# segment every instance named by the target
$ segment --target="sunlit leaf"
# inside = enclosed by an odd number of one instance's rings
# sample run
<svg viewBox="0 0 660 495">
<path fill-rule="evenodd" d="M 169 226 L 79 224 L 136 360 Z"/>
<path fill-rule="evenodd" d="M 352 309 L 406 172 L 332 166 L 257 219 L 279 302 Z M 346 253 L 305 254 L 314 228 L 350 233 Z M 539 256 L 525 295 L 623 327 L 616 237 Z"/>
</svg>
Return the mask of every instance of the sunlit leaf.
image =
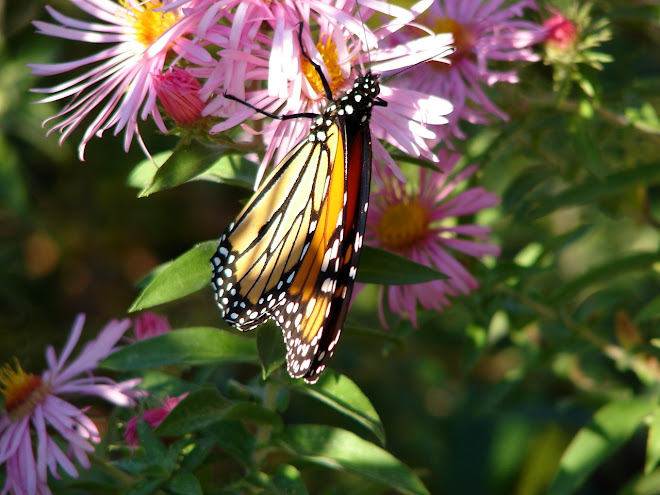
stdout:
<svg viewBox="0 0 660 495">
<path fill-rule="evenodd" d="M 375 435 L 381 445 L 385 445 L 385 433 L 379 417 L 371 402 L 355 383 L 346 376 L 327 370 L 321 376 L 318 382 L 312 386 L 302 384 L 297 381 L 292 383 L 291 388 L 299 393 L 304 394 L 317 399 L 362 425 Z"/>
<path fill-rule="evenodd" d="M 650 418 L 649 425 L 649 429 L 647 439 L 646 458 L 644 470 L 645 474 L 649 474 L 657 467 L 660 462 L 660 410 L 655 410 Z"/>
<path fill-rule="evenodd" d="M 211 167 L 226 150 L 222 148 L 216 148 L 207 146 L 196 140 L 177 147 L 172 154 L 163 165 L 158 168 L 150 184 L 140 194 L 141 197 L 148 196 L 153 193 L 179 185 L 195 178 Z"/>
<path fill-rule="evenodd" d="M 282 447 L 294 454 L 300 456 L 309 461 L 336 470 L 346 470 L 380 483 L 401 493 L 409 495 L 428 495 L 428 491 L 421 481 L 412 470 L 386 451 L 348 431 L 333 427 L 316 425 L 300 425 L 286 427 L 283 432 L 276 440 Z"/>
<path fill-rule="evenodd" d="M 168 150 L 153 155 L 152 159 L 146 158 L 135 165 L 127 177 L 127 185 L 139 189 L 143 192 L 152 182 L 154 176 L 158 170 L 158 167 L 165 163 L 172 154 L 174 150 Z"/>
<path fill-rule="evenodd" d="M 593 471 L 635 433 L 645 417 L 652 411 L 656 404 L 656 400 L 645 397 L 639 397 L 609 403 L 601 408 L 593 417 L 591 423 L 579 431 L 570 444 L 561 459 L 559 469 L 548 490 L 546 495 L 569 495 L 576 492 L 582 485 Z"/>
<path fill-rule="evenodd" d="M 155 337 L 137 342 L 121 349 L 102 361 L 101 366 L 117 370 L 136 370 L 169 365 L 193 365 L 250 362 L 257 363 L 258 359 L 255 341 L 235 334 L 207 327 L 202 327 L 177 330 Z"/>
<path fill-rule="evenodd" d="M 293 466 L 289 464 L 281 464 L 272 479 L 273 484 L 281 495 L 307 495 L 308 492 L 305 486 L 300 472 Z"/>
<path fill-rule="evenodd" d="M 129 312 L 138 311 L 178 299 L 195 292 L 205 287 L 210 286 L 212 274 L 210 260 L 217 247 L 217 241 L 207 241 L 198 244 L 174 260 L 165 267 L 158 267 L 158 273 L 144 289 L 130 307 Z"/>
</svg>

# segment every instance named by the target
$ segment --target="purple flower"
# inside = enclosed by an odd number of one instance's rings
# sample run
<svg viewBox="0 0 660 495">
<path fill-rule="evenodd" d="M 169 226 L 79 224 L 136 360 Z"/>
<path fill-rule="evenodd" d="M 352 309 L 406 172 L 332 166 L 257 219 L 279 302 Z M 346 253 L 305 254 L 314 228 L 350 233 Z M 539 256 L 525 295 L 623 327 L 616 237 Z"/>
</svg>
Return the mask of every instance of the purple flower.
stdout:
<svg viewBox="0 0 660 495">
<path fill-rule="evenodd" d="M 166 316 L 160 316 L 155 313 L 148 311 L 144 311 L 134 319 L 134 334 L 137 341 L 143 340 L 170 332 L 171 331 L 171 327 Z"/>
<path fill-rule="evenodd" d="M 50 7 L 45 7 L 58 24 L 34 21 L 39 33 L 84 42 L 110 45 L 95 54 L 78 60 L 55 64 L 30 64 L 34 75 L 44 76 L 67 73 L 79 69 L 87 69 L 84 73 L 74 76 L 68 81 L 50 88 L 34 89 L 35 92 L 49 94 L 39 102 L 67 100 L 65 107 L 56 115 L 46 120 L 44 124 L 55 122 L 48 132 L 60 131 L 62 143 L 79 125 L 93 117 L 85 131 L 79 149 L 79 157 L 83 161 L 86 144 L 95 136 L 99 137 L 113 126 L 115 135 L 125 129 L 124 147 L 127 151 L 134 137 L 149 157 L 138 128 L 138 117 L 144 120 L 151 115 L 161 132 L 168 132 L 157 106 L 153 79 L 162 73 L 169 55 L 185 53 L 189 60 L 204 64 L 210 56 L 202 49 L 194 47 L 188 36 L 197 28 L 198 17 L 194 15 L 186 15 L 177 9 L 161 13 L 162 8 L 171 4 L 173 0 L 120 0 L 119 4 L 110 0 L 70 0 L 80 9 L 97 18 L 99 22 L 88 22 L 67 17 Z"/>
<path fill-rule="evenodd" d="M 490 114 L 507 121 L 507 115 L 494 104 L 485 93 L 482 84 L 490 86 L 498 82 L 517 83 L 519 79 L 515 70 L 499 71 L 488 66 L 493 61 L 537 61 L 541 58 L 529 48 L 544 39 L 546 30 L 542 26 L 522 19 L 524 8 L 536 9 L 534 0 L 526 0 L 510 3 L 503 0 L 437 0 L 417 21 L 436 33 L 451 33 L 454 41 L 455 52 L 449 56 L 451 66 L 434 62 L 420 65 L 402 76 L 414 89 L 446 98 L 456 107 L 450 117 L 450 125 L 444 129 L 460 138 L 466 137 L 457 125 L 461 119 L 478 125 L 488 123 Z M 396 37 L 401 42 L 401 34 Z M 410 30 L 404 32 L 409 35 Z"/>
<path fill-rule="evenodd" d="M 408 184 L 403 184 L 385 169 L 374 168 L 376 187 L 372 190 L 365 238 L 367 243 L 396 253 L 417 262 L 437 269 L 450 278 L 412 285 L 385 287 L 388 304 L 392 311 L 400 315 L 407 314 L 413 324 L 417 326 L 416 311 L 418 301 L 423 308 L 439 311 L 451 304 L 448 296 L 467 294 L 478 287 L 478 283 L 453 253 L 479 258 L 485 255 L 498 256 L 501 249 L 487 242 L 490 228 L 474 224 L 460 223 L 460 217 L 475 214 L 481 210 L 499 204 L 499 198 L 480 187 L 466 188 L 463 183 L 476 171 L 476 166 L 471 166 L 457 173 L 453 172 L 460 155 L 455 153 L 449 154 L 443 151 L 440 155 L 440 162 L 443 172 L 435 172 L 419 167 L 419 180 L 416 190 Z"/>
<path fill-rule="evenodd" d="M 13 367 L 8 364 L 0 369 L 0 391 L 5 397 L 5 409 L 0 417 L 0 465 L 6 464 L 6 482 L 1 495 L 10 492 L 17 495 L 51 494 L 47 481 L 48 470 L 54 477 L 59 477 L 59 467 L 72 477 L 78 476 L 74 460 L 87 470 L 91 466 L 87 454 L 94 451 L 93 443 L 100 442 L 99 430 L 85 412 L 63 399 L 63 395 L 97 396 L 121 406 L 135 405 L 132 396 L 138 395 L 133 389 L 140 381 L 133 380 L 117 383 L 112 380 L 91 375 L 91 371 L 98 367 L 99 362 L 117 349 L 115 345 L 130 326 L 130 320 L 111 320 L 95 339 L 86 344 L 79 356 L 67 363 L 80 337 L 85 319 L 84 315 L 79 315 L 76 319 L 69 338 L 59 358 L 51 346 L 46 350 L 48 369 L 39 376 L 26 373 L 17 362 Z M 63 452 L 54 439 L 56 433 L 68 444 L 67 453 Z"/>
<path fill-rule="evenodd" d="M 231 12 L 218 10 L 215 1 L 211 8 L 231 22 L 231 32 L 227 33 L 225 26 L 214 21 L 201 35 L 210 43 L 227 35 L 230 39 L 228 48 L 218 53 L 219 58 L 213 65 L 195 72 L 196 77 L 206 78 L 202 96 L 213 96 L 203 114 L 226 119 L 211 129 L 212 135 L 242 124 L 248 135 L 260 133 L 266 148 L 257 182 L 259 182 L 268 163 L 278 163 L 309 131 L 311 120 L 304 118 L 283 121 L 273 120 L 256 130 L 248 128 L 244 123 L 247 119 L 258 121 L 266 117 L 243 105 L 222 97 L 225 91 L 257 108 L 282 115 L 320 112 L 327 102 L 321 79 L 312 64 L 303 56 L 297 37 L 301 23 L 303 27 L 302 40 L 305 50 L 321 67 L 335 97 L 351 86 L 358 72 L 355 68 L 372 62 L 375 71 L 403 69 L 430 57 L 429 53 L 439 56 L 448 53 L 450 37 L 446 35 L 429 37 L 426 44 L 413 42 L 393 48 L 378 49 L 379 41 L 412 21 L 428 2 L 405 9 L 376 1 L 367 0 L 360 2 L 362 18 L 356 16 L 354 2 L 338 2 L 334 7 L 320 1 L 309 2 L 304 10 L 292 2 L 243 2 Z M 381 97 L 389 103 L 387 109 L 374 108 L 372 130 L 376 136 L 415 156 L 437 159 L 431 150 L 438 138 L 434 127 L 447 122 L 445 116 L 453 109 L 449 102 L 438 97 L 381 83 Z M 392 18 L 373 31 L 362 22 L 378 9 Z M 376 158 L 394 167 L 394 163 L 382 145 L 374 139 L 374 153 Z M 420 46 L 424 51 L 420 57 Z"/>
<path fill-rule="evenodd" d="M 170 397 L 163 401 L 160 407 L 145 410 L 140 418 L 147 423 L 153 429 L 157 428 L 181 400 L 185 398 L 188 394 L 187 392 L 177 397 Z M 131 448 L 132 453 L 138 444 L 138 433 L 137 429 L 138 415 L 128 420 L 124 433 L 124 437 L 126 442 Z"/>
</svg>

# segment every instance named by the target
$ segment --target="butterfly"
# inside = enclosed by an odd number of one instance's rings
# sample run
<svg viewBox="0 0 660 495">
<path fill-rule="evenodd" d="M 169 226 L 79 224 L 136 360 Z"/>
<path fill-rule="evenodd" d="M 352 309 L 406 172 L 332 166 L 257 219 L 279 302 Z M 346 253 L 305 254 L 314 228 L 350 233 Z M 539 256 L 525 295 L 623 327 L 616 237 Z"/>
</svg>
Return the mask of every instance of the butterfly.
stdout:
<svg viewBox="0 0 660 495">
<path fill-rule="evenodd" d="M 285 156 L 220 238 L 218 248 L 211 260 L 213 271 L 212 281 L 216 301 L 226 322 L 243 331 L 251 330 L 272 318 L 281 328 L 287 349 L 287 370 L 292 377 L 315 383 L 326 367 L 339 339 L 349 306 L 362 246 L 368 207 L 372 155 L 369 123 L 373 105 L 387 106 L 379 97 L 378 75 L 369 71 L 356 79 L 352 87 L 335 100 L 320 67 L 305 53 L 299 33 L 302 54 L 314 67 L 321 78 L 328 103 L 319 116 L 314 114 L 309 134 Z M 310 117 L 310 113 L 279 118 Z"/>
</svg>

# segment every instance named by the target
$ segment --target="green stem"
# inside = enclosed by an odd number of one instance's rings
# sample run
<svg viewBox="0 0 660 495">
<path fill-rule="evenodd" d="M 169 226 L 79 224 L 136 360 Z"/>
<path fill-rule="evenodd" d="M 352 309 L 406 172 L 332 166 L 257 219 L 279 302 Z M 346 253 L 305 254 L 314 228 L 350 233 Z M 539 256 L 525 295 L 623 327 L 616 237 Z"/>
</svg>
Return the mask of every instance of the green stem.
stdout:
<svg viewBox="0 0 660 495">
<path fill-rule="evenodd" d="M 260 470 L 263 463 L 270 449 L 266 446 L 270 440 L 272 432 L 272 426 L 261 424 L 257 426 L 256 439 L 256 446 L 253 458 L 253 463 L 255 468 Z M 273 373 L 272 378 L 269 378 L 265 385 L 263 406 L 268 409 L 274 411 L 276 410 L 276 401 L 280 386 L 277 382 L 277 376 L 281 372 L 278 370 Z"/>
</svg>

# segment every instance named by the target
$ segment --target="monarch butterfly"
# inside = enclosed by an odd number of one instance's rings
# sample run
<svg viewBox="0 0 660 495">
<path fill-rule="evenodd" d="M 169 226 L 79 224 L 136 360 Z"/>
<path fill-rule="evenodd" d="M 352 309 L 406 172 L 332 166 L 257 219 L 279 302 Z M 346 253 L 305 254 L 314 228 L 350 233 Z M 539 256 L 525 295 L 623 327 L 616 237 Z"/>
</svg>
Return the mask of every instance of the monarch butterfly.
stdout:
<svg viewBox="0 0 660 495">
<path fill-rule="evenodd" d="M 387 105 L 379 97 L 378 76 L 369 71 L 356 79 L 352 87 L 335 100 L 319 65 L 308 56 L 303 47 L 300 29 L 299 38 L 302 54 L 314 67 L 322 81 L 328 104 L 320 115 L 306 114 L 279 118 L 314 117 L 309 134 L 287 154 L 220 238 L 218 250 L 211 260 L 216 302 L 227 322 L 243 331 L 252 330 L 272 317 L 282 330 L 287 350 L 287 370 L 292 377 L 315 383 L 325 368 L 338 341 L 350 302 L 366 225 L 372 156 L 369 123 L 373 105 Z"/>
</svg>

